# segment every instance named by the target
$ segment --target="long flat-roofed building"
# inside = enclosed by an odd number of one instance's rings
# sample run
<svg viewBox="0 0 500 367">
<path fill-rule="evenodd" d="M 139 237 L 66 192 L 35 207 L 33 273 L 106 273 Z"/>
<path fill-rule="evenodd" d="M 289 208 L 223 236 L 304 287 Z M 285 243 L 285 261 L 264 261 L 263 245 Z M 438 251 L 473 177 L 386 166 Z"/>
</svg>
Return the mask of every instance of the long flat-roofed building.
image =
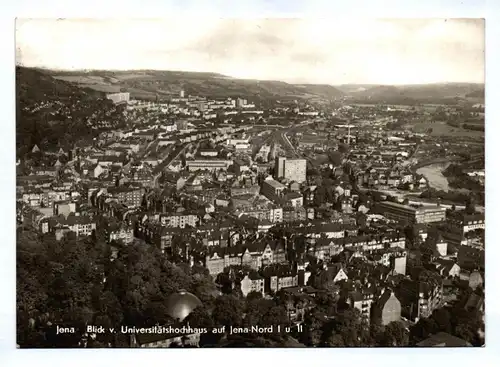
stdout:
<svg viewBox="0 0 500 367">
<path fill-rule="evenodd" d="M 126 92 L 122 93 L 116 93 L 108 94 L 107 93 L 106 98 L 111 100 L 116 104 L 122 103 L 126 103 L 129 101 L 130 97 L 130 93 Z"/>
<path fill-rule="evenodd" d="M 388 219 L 397 220 L 405 220 L 411 223 L 428 223 L 441 222 L 446 219 L 446 208 L 438 206 L 426 206 L 417 208 L 397 203 L 385 201 L 378 204 L 379 211 Z"/>
<path fill-rule="evenodd" d="M 263 182 L 262 187 L 262 194 L 268 198 L 270 200 L 276 200 L 282 197 L 283 193 L 286 188 L 286 186 L 275 180 L 270 178 L 268 178 Z"/>
<path fill-rule="evenodd" d="M 189 171 L 206 170 L 226 170 L 233 162 L 232 160 L 210 159 L 199 159 L 195 160 L 189 160 L 185 162 Z"/>
</svg>

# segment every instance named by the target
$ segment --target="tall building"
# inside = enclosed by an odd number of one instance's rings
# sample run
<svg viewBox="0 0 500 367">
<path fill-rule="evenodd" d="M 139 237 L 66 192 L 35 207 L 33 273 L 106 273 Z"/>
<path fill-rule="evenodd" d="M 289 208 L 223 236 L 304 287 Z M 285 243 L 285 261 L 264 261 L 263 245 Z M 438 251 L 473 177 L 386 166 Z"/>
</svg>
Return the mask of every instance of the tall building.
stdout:
<svg viewBox="0 0 500 367">
<path fill-rule="evenodd" d="M 306 181 L 306 177 L 307 161 L 304 159 L 288 159 L 284 157 L 276 157 L 275 164 L 275 179 L 283 178 L 301 183 Z"/>
<path fill-rule="evenodd" d="M 180 98 L 184 98 L 185 96 L 185 91 L 183 90 L 181 90 L 179 94 Z"/>
<path fill-rule="evenodd" d="M 238 108 L 239 107 L 243 107 L 247 104 L 247 100 L 246 99 L 238 98 L 236 102 Z"/>
<path fill-rule="evenodd" d="M 278 178 L 284 177 L 284 167 L 286 159 L 285 157 L 276 157 L 275 160 L 275 166 L 274 173 L 275 179 L 280 179 Z"/>
</svg>

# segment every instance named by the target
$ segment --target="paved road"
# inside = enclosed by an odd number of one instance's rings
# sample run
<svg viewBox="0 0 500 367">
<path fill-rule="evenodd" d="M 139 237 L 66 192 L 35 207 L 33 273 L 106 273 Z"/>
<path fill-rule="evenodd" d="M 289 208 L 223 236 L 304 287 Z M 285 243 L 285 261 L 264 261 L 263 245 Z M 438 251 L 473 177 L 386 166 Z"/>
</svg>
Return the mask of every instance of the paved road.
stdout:
<svg viewBox="0 0 500 367">
<path fill-rule="evenodd" d="M 179 150 L 172 158 L 170 153 L 159 165 L 155 167 L 154 172 L 154 177 L 155 175 L 154 181 L 155 187 L 159 187 L 159 183 L 158 181 L 163 171 L 173 162 L 177 159 L 178 159 L 181 154 L 189 147 L 191 143 L 185 143 Z"/>
</svg>

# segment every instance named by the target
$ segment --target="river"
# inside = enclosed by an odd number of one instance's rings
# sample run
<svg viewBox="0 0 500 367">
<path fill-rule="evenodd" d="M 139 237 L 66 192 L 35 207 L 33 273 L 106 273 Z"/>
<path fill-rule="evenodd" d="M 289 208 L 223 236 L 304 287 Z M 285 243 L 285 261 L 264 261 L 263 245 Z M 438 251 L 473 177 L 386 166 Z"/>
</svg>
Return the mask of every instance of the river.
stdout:
<svg viewBox="0 0 500 367">
<path fill-rule="evenodd" d="M 443 163 L 433 164 L 419 168 L 416 172 L 424 176 L 428 181 L 430 187 L 447 192 L 449 191 L 449 186 L 447 178 L 443 175 L 443 171 L 448 167 L 450 163 Z"/>
</svg>

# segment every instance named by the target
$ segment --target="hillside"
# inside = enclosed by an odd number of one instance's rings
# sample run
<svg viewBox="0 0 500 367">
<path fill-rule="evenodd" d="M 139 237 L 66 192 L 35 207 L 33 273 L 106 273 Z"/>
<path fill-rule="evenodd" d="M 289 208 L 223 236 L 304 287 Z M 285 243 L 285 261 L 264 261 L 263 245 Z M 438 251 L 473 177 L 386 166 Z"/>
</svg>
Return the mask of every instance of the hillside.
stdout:
<svg viewBox="0 0 500 367">
<path fill-rule="evenodd" d="M 102 95 L 91 89 L 77 87 L 71 83 L 61 80 L 54 79 L 51 75 L 40 70 L 21 67 L 16 67 L 16 95 L 18 103 L 31 103 L 49 100 L 62 100 L 74 98 L 96 98 Z"/>
<path fill-rule="evenodd" d="M 129 71 L 112 71 L 50 72 L 57 79 L 67 81 L 83 87 L 105 92 L 129 91 L 133 98 L 142 98 L 149 99 L 156 98 L 156 94 L 160 99 L 179 94 L 179 90 L 183 90 L 188 94 L 198 95 L 215 98 L 228 97 L 238 97 L 254 99 L 284 98 L 288 97 L 299 98 L 318 98 L 326 100 L 331 100 L 343 96 L 343 92 L 330 85 L 304 84 L 291 84 L 279 81 L 264 81 L 245 79 L 237 79 L 214 73 L 171 71 L 137 70 Z"/>
<path fill-rule="evenodd" d="M 47 73 L 39 70 L 16 67 L 16 143 L 18 156 L 30 151 L 35 144 L 44 150 L 55 150 L 60 146 L 69 147 L 83 139 L 90 139 L 98 134 L 102 130 L 98 127 L 103 120 L 117 125 L 122 123 L 120 108 L 116 108 L 112 102 L 104 98 L 103 94 L 91 89 L 78 87 L 68 82 L 55 79 Z"/>
<path fill-rule="evenodd" d="M 437 84 L 414 85 L 394 86 L 383 85 L 373 86 L 361 86 L 357 88 L 353 85 L 344 85 L 341 89 L 346 90 L 350 89 L 349 96 L 356 101 L 376 103 L 391 103 L 404 102 L 412 104 L 421 103 L 455 103 L 468 100 L 469 98 L 484 99 L 484 85 L 471 83 L 439 83 Z"/>
</svg>

